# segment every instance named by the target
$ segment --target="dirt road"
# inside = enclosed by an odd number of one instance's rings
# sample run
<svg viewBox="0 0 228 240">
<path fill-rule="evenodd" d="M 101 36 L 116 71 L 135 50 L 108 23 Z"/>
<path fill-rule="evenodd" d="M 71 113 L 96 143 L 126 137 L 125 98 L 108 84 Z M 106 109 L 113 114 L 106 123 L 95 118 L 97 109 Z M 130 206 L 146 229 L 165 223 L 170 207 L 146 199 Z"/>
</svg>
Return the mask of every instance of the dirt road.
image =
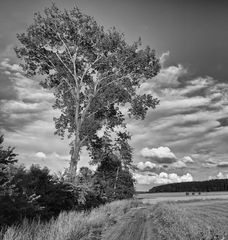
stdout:
<svg viewBox="0 0 228 240">
<path fill-rule="evenodd" d="M 147 208 L 139 208 L 137 209 L 133 209 L 111 229 L 108 232 L 103 239 L 106 240 L 136 240 L 147 240 L 151 238 L 148 238 L 148 227 L 150 220 L 150 210 Z"/>
<path fill-rule="evenodd" d="M 195 211 L 190 212 L 190 208 L 182 208 L 182 205 L 159 204 L 160 205 L 143 205 L 142 207 L 133 209 L 118 221 L 115 225 L 106 231 L 102 239 L 103 240 L 189 240 L 212 239 L 223 240 L 228 238 L 228 229 L 224 226 L 228 226 L 228 219 L 227 217 L 219 219 L 218 217 L 214 218 L 211 214 L 207 215 L 206 212 L 199 213 Z"/>
</svg>

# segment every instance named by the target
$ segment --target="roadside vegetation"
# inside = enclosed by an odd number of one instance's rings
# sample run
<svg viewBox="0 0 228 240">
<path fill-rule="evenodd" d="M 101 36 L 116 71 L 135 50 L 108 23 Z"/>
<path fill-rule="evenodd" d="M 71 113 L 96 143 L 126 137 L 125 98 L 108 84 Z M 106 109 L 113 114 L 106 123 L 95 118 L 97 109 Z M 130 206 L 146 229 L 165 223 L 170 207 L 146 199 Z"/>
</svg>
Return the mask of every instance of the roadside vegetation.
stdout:
<svg viewBox="0 0 228 240">
<path fill-rule="evenodd" d="M 1 233 L 1 240 L 77 240 L 97 240 L 102 238 L 102 234 L 112 226 L 118 222 L 124 214 L 128 213 L 131 209 L 139 206 L 138 202 L 130 200 L 123 200 L 106 204 L 89 212 L 79 212 L 77 211 L 63 212 L 55 219 L 51 219 L 49 222 L 45 223 L 38 221 L 28 222 L 26 219 L 21 225 L 17 225 L 7 228 L 4 233 Z"/>
<path fill-rule="evenodd" d="M 90 211 L 78 212 L 79 211 L 61 212 L 58 217 L 47 222 L 35 221 L 30 222 L 25 219 L 22 224 L 9 227 L 0 233 L 1 240 L 83 240 L 176 240 L 226 240 L 228 237 L 228 208 L 226 203 L 220 204 L 211 202 L 203 206 L 200 201 L 198 206 L 196 203 L 177 204 L 169 203 L 164 203 L 153 205 L 146 205 L 134 200 L 121 200 L 106 204 Z"/>
</svg>

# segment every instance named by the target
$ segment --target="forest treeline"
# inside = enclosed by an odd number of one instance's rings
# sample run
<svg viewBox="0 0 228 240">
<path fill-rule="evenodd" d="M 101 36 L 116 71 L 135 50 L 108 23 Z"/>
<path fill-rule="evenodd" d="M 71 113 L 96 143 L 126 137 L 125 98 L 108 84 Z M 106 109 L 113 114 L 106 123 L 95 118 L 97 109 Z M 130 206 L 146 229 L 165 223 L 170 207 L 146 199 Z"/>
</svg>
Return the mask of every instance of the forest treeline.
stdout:
<svg viewBox="0 0 228 240">
<path fill-rule="evenodd" d="M 222 191 L 228 191 L 228 179 L 211 179 L 213 180 L 203 181 L 194 181 L 190 182 L 174 183 L 157 186 L 154 187 L 149 190 L 150 193 L 170 192 L 203 192 Z"/>
<path fill-rule="evenodd" d="M 69 181 L 68 170 L 61 174 L 52 174 L 47 167 L 42 168 L 38 165 L 32 165 L 29 169 L 17 163 L 17 159 L 18 155 L 14 153 L 14 148 L 10 147 L 3 147 L 4 138 L 0 135 L 0 223 L 0 227 L 21 223 L 24 218 L 31 220 L 37 219 L 45 221 L 58 216 L 61 211 L 78 210 L 89 210 L 100 205 L 114 200 L 131 198 L 134 193 L 134 181 L 131 174 L 128 169 L 123 168 L 119 159 L 113 154 L 106 155 L 99 164 L 96 171 L 92 172 L 89 168 L 85 167 L 81 168 L 74 183 Z"/>
</svg>

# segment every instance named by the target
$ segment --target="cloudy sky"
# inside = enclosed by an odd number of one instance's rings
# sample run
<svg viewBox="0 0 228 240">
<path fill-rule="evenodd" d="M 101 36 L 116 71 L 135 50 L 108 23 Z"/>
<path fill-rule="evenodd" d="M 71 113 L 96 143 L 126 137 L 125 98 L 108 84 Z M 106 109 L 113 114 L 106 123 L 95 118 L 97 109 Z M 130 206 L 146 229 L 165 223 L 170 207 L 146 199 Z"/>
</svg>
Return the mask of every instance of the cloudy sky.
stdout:
<svg viewBox="0 0 228 240">
<path fill-rule="evenodd" d="M 189 1 L 175 0 L 134 0 L 115 1 L 103 0 L 56 0 L 58 7 L 71 8 L 75 3 L 88 15 L 94 16 L 96 20 L 107 28 L 115 26 L 121 31 L 125 33 L 126 39 L 130 44 L 141 36 L 144 45 L 149 45 L 155 49 L 162 64 L 162 68 L 158 76 L 143 85 L 141 91 L 151 93 L 160 99 L 160 104 L 156 110 L 150 111 L 144 121 L 129 121 L 128 129 L 132 135 L 131 143 L 134 148 L 134 160 L 137 170 L 134 175 L 138 182 L 137 189 L 148 189 L 154 185 L 166 183 L 228 177 L 228 161 L 227 157 L 228 149 L 228 82 L 227 77 L 228 51 L 228 1 L 196 0 Z M 53 95 L 39 87 L 39 76 L 35 80 L 24 77 L 12 48 L 18 44 L 16 40 L 16 33 L 23 32 L 31 22 L 34 12 L 42 11 L 45 6 L 50 6 L 50 1 L 44 0 L 8 0 L 1 3 L 0 15 L 0 127 L 7 145 L 15 146 L 21 162 L 28 166 L 34 163 L 45 165 L 56 171 L 61 170 L 69 164 L 69 149 L 67 140 L 61 140 L 58 136 L 54 136 L 54 130 L 53 116 L 59 114 L 52 109 Z M 80 166 L 87 165 L 89 161 L 87 153 L 83 151 Z"/>
</svg>

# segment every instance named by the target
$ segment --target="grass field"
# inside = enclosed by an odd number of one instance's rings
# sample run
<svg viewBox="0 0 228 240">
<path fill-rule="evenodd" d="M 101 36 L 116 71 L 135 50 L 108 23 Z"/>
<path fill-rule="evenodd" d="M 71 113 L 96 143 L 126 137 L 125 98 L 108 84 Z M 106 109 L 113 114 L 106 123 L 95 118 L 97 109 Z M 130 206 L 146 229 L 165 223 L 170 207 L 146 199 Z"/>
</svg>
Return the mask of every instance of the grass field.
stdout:
<svg viewBox="0 0 228 240">
<path fill-rule="evenodd" d="M 106 240 L 228 240 L 228 202 L 223 200 L 207 200 L 204 204 L 200 201 L 173 203 L 161 203 L 153 205 L 149 204 L 145 205 L 140 209 L 135 209 L 129 212 L 118 224 L 113 226 L 109 231 L 107 231 L 103 239 Z"/>
<path fill-rule="evenodd" d="M 81 213 L 75 212 L 63 213 L 56 219 L 44 224 L 35 222 L 31 223 L 24 222 L 21 226 L 16 226 L 8 228 L 6 232 L 0 237 L 1 240 L 228 240 L 228 199 L 214 199 L 212 198 L 204 200 L 185 198 L 185 200 L 175 201 L 178 197 L 176 194 L 176 199 L 173 195 L 173 202 L 168 198 L 169 202 L 163 202 L 157 203 L 151 202 L 143 203 L 138 200 L 134 201 L 118 201 L 105 205 L 93 210 L 89 213 Z"/>
<path fill-rule="evenodd" d="M 228 202 L 228 192 L 201 192 L 199 196 L 197 192 L 192 195 L 191 191 L 187 197 L 185 192 L 179 192 L 177 193 L 150 193 L 138 194 L 137 193 L 136 198 L 141 200 L 144 203 L 148 203 L 152 204 L 169 201 L 175 202 L 184 201 L 203 200 L 217 200 L 215 199 L 222 200 L 227 200 Z"/>
</svg>

